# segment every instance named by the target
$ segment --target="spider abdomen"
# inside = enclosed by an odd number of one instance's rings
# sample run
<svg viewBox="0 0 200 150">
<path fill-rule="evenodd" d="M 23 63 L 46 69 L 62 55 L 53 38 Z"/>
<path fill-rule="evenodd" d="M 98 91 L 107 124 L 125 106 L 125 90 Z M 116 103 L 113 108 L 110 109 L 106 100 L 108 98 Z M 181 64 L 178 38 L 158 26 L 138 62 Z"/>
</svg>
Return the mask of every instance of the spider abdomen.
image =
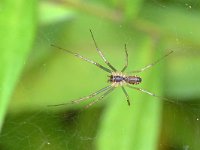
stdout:
<svg viewBox="0 0 200 150">
<path fill-rule="evenodd" d="M 128 76 L 125 78 L 125 82 L 131 84 L 138 84 L 142 82 L 142 79 L 140 77 L 134 76 Z"/>
</svg>

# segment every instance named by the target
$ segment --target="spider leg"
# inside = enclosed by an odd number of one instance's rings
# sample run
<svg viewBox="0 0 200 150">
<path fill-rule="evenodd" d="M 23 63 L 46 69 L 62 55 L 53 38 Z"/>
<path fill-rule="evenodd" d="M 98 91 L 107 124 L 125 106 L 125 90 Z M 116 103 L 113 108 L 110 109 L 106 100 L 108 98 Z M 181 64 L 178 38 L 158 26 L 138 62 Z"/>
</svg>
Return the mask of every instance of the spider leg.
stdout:
<svg viewBox="0 0 200 150">
<path fill-rule="evenodd" d="M 129 96 L 124 87 L 122 85 L 122 89 L 127 99 L 127 102 L 130 107 L 130 103 Z"/>
<path fill-rule="evenodd" d="M 145 71 L 147 69 L 151 68 L 152 67 L 166 57 L 170 55 L 173 51 L 170 51 L 170 52 L 166 54 L 162 57 L 157 60 L 151 64 L 148 65 L 138 70 L 132 71 L 128 73 L 139 73 Z"/>
<path fill-rule="evenodd" d="M 90 32 L 95 45 L 96 49 L 98 52 L 100 56 L 104 61 L 112 70 L 116 72 L 117 70 L 111 65 L 109 61 L 107 61 L 107 60 L 101 51 L 98 47 L 96 42 L 94 38 L 94 36 L 91 29 L 90 28 Z"/>
<path fill-rule="evenodd" d="M 115 88 L 116 87 L 113 87 L 111 88 L 102 95 L 97 99 L 91 102 L 83 108 L 86 109 L 88 108 L 99 101 L 100 100 L 102 99 L 107 95 L 112 92 Z"/>
<path fill-rule="evenodd" d="M 95 65 L 101 69 L 107 72 L 111 73 L 112 71 L 109 69 L 105 67 L 94 61 L 80 55 L 81 54 L 75 53 L 60 47 L 53 44 L 50 45 L 52 46 L 63 51 L 71 54 L 83 60 Z"/>
<path fill-rule="evenodd" d="M 156 95 L 155 94 L 141 88 L 135 87 L 128 85 L 127 84 L 128 87 L 142 92 L 155 97 L 165 100 L 166 101 L 173 102 L 175 101 L 170 100 L 167 98 Z"/>
<path fill-rule="evenodd" d="M 124 72 L 128 66 L 128 53 L 127 48 L 125 43 L 125 51 L 126 57 L 125 61 L 126 59 L 125 65 L 121 71 L 122 72 Z"/>
<path fill-rule="evenodd" d="M 98 95 L 98 94 L 103 92 L 112 88 L 112 86 L 110 85 L 108 86 L 107 86 L 89 95 L 78 99 L 72 101 L 67 103 L 63 103 L 54 105 L 48 105 L 51 106 L 59 106 L 69 104 L 80 103 L 82 101 L 86 100 L 95 96 Z"/>
</svg>

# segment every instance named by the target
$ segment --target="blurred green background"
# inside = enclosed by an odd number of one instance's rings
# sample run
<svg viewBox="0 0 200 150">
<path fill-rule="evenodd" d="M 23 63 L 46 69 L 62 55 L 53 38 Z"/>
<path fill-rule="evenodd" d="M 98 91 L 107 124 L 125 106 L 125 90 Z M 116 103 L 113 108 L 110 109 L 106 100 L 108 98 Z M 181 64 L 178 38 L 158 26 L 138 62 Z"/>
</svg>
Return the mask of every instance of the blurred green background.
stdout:
<svg viewBox="0 0 200 150">
<path fill-rule="evenodd" d="M 200 71 L 200 46 L 199 42 L 200 36 L 200 2 L 196 0 L 134 0 L 107 0 L 45 0 L 41 1 L 31 0 L 1 0 L 0 5 L 0 100 L 0 150 L 7 150 L 21 149 L 28 150 L 62 150 L 67 149 L 72 150 L 76 149 L 85 150 L 109 150 L 113 149 L 126 150 L 200 150 L 200 101 L 200 81 L 199 77 Z M 79 104 L 61 106 L 57 107 L 47 107 L 53 105 L 69 102 L 74 99 L 85 96 L 108 85 L 107 80 L 107 73 L 93 65 L 83 61 L 69 54 L 50 46 L 54 44 L 82 55 L 106 66 L 98 54 L 96 50 L 90 34 L 89 29 L 93 31 L 97 44 L 111 63 L 120 70 L 125 63 L 124 43 L 127 44 L 129 56 L 129 66 L 127 71 L 137 70 L 153 62 L 171 50 L 175 51 L 171 55 L 150 69 L 138 75 L 142 77 L 143 82 L 137 86 L 148 90 L 160 96 L 168 98 L 172 101 L 165 101 L 135 90 L 126 88 L 131 100 L 131 106 L 127 105 L 126 98 L 119 87 L 101 101 L 86 110 L 79 112 L 83 107 L 96 98 L 91 99 Z"/>
</svg>

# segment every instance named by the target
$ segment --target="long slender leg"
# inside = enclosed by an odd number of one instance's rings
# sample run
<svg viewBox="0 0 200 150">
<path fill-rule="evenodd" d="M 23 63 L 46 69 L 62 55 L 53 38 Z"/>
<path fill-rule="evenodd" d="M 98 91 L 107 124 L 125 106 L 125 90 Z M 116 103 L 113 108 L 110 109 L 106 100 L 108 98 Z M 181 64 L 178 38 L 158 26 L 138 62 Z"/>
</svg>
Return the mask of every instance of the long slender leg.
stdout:
<svg viewBox="0 0 200 150">
<path fill-rule="evenodd" d="M 126 57 L 125 61 L 126 59 L 125 65 L 121 71 L 122 72 L 124 72 L 128 66 L 128 53 L 127 48 L 125 43 L 125 51 Z"/>
<path fill-rule="evenodd" d="M 95 65 L 101 69 L 107 72 L 111 73 L 112 71 L 109 69 L 105 67 L 94 61 L 89 59 L 82 56 L 77 53 L 75 53 L 60 47 L 53 44 L 50 45 L 52 46 L 63 51 L 71 54 L 83 60 Z"/>
<path fill-rule="evenodd" d="M 155 94 L 141 88 L 134 87 L 129 85 L 127 85 L 128 87 L 142 92 L 155 97 L 162 99 L 166 101 L 173 102 L 174 104 L 174 101 L 170 100 L 167 98 L 155 95 Z"/>
<path fill-rule="evenodd" d="M 98 47 L 96 42 L 94 38 L 94 36 L 90 28 L 90 32 L 95 45 L 96 49 L 101 57 L 104 61 L 113 71 L 118 71 L 109 63 L 111 62 L 108 62 L 106 58 L 105 58 L 103 54 Z"/>
<path fill-rule="evenodd" d="M 166 57 L 170 55 L 173 51 L 171 51 L 165 55 L 151 64 L 148 65 L 138 70 L 132 71 L 128 73 L 139 73 L 145 71 L 145 70 L 150 68 L 159 62 Z"/>
<path fill-rule="evenodd" d="M 127 99 L 127 102 L 130 107 L 130 102 L 128 94 L 123 86 L 122 85 L 122 89 Z"/>
<path fill-rule="evenodd" d="M 112 92 L 115 88 L 116 87 L 113 87 L 111 88 L 102 95 L 97 99 L 94 101 L 93 101 L 84 107 L 84 109 L 87 109 L 88 108 L 99 101 L 100 100 L 102 99 L 107 95 Z"/>
<path fill-rule="evenodd" d="M 89 95 L 78 99 L 72 101 L 67 103 L 63 103 L 54 105 L 48 105 L 51 106 L 59 106 L 68 104 L 73 103 L 71 104 L 76 103 L 80 103 L 82 101 L 86 100 L 95 96 L 102 92 L 103 92 L 112 88 L 112 86 L 110 85 L 108 86 L 107 86 Z"/>
</svg>

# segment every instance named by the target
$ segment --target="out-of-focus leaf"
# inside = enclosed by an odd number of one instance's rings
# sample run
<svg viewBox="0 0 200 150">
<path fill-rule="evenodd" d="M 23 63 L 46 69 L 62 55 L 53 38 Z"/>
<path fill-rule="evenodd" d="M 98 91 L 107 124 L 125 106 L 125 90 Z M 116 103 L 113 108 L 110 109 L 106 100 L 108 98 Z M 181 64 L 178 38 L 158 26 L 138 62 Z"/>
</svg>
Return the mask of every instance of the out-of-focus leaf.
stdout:
<svg viewBox="0 0 200 150">
<path fill-rule="evenodd" d="M 135 18 L 140 10 L 141 7 L 143 3 L 143 0 L 133 0 L 135 1 L 131 0 L 124 0 L 126 1 L 125 4 L 125 17 L 130 20 L 131 19 Z"/>
<path fill-rule="evenodd" d="M 170 56 L 170 60 L 168 65 L 170 69 L 166 73 L 166 80 L 167 78 L 166 85 L 167 85 L 165 90 L 167 94 L 173 97 L 178 97 L 179 100 L 186 100 L 187 98 L 194 99 L 199 97 L 199 90 L 200 92 L 199 84 L 200 84 L 199 80 L 199 76 L 200 68 L 199 70 L 200 56 L 199 46 L 200 32 L 199 28 L 200 22 L 200 13 L 194 11 L 190 8 L 186 9 L 174 7 L 173 6 L 167 7 L 156 7 L 152 5 L 147 5 L 145 10 L 142 12 L 142 16 L 149 22 L 153 23 L 156 28 L 164 35 L 165 35 L 167 48 L 173 50 L 174 52 L 173 56 Z"/>
<path fill-rule="evenodd" d="M 35 19 L 36 21 L 35 11 L 36 1 L 34 0 L 29 1 L 23 0 L 16 1 L 10 0 L 3 0 L 1 3 L 1 8 L 2 8 L 0 16 L 0 48 L 1 52 L 0 57 L 0 110 L 0 129 L 2 126 L 3 122 L 9 102 L 11 96 L 14 88 L 17 82 L 24 65 L 26 63 L 26 59 L 30 50 L 34 35 Z"/>
<path fill-rule="evenodd" d="M 179 56 L 177 55 L 178 53 L 176 52 L 175 56 L 172 57 L 169 62 L 169 70 L 167 74 L 168 76 L 166 79 L 166 85 L 167 85 L 165 90 L 170 96 L 174 97 L 178 97 L 178 100 L 185 100 L 199 98 L 200 96 L 199 94 L 200 90 L 200 84 L 199 77 L 200 71 L 199 67 L 200 59 L 200 53 L 198 52 L 194 52 L 194 54 L 191 53 L 191 56 L 190 53 L 187 57 L 183 56 Z M 193 56 L 195 55 L 196 53 L 196 56 Z"/>
<path fill-rule="evenodd" d="M 196 11 L 192 11 L 192 9 L 186 9 L 174 7 L 173 6 L 167 7 L 157 7 L 153 5 L 146 5 L 144 10 L 141 13 L 143 17 L 153 23 L 156 27 L 160 29 L 160 30 L 166 37 L 171 38 L 171 40 L 178 44 L 178 43 L 182 44 L 181 43 L 182 40 L 186 41 L 183 43 L 197 44 L 199 45 L 200 33 L 199 26 L 200 22 L 199 17 L 200 19 L 200 14 Z"/>
<path fill-rule="evenodd" d="M 130 96 L 131 104 L 130 108 L 126 103 L 126 99 L 124 95 L 116 93 L 123 93 L 120 90 L 116 91 L 112 99 L 112 101 L 105 112 L 99 132 L 97 145 L 99 150 L 121 149 L 125 149 L 150 150 L 156 150 L 158 140 L 160 123 L 160 115 L 162 107 L 160 100 L 156 98 L 136 90 L 132 89 L 127 89 Z M 144 89 L 148 89 L 149 91 L 153 91 L 160 96 L 162 89 L 162 70 L 158 70 L 159 68 L 158 66 L 157 70 L 153 69 L 153 72 L 145 71 L 144 75 L 141 76 L 145 78 L 144 84 L 137 86 L 140 87 L 144 87 Z M 137 53 L 135 58 L 137 63 L 132 63 L 128 66 L 134 66 L 141 67 L 141 64 L 148 64 L 154 60 L 153 54 L 155 54 L 152 49 L 152 41 L 149 39 L 145 39 L 142 43 L 140 48 Z M 144 58 L 150 58 L 148 59 L 142 59 Z M 131 60 L 134 58 L 130 58 Z"/>
<path fill-rule="evenodd" d="M 54 3 L 46 1 L 41 1 L 40 6 L 40 23 L 45 24 L 53 23 L 57 21 L 62 20 L 70 19 L 73 15 L 73 11 L 68 9 L 65 9 L 67 8 L 63 6 L 58 4 L 57 6 L 56 3 Z"/>
</svg>

